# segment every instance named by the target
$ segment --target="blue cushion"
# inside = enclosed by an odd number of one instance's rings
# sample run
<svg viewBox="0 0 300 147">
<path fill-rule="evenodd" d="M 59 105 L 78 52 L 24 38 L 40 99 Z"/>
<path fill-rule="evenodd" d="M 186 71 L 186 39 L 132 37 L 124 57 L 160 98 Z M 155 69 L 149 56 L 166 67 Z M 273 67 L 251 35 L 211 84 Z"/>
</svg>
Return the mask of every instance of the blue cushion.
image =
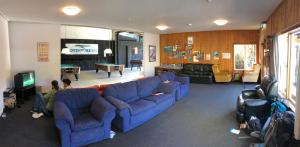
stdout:
<svg viewBox="0 0 300 147">
<path fill-rule="evenodd" d="M 74 131 L 79 131 L 93 128 L 100 127 L 101 127 L 102 123 L 102 122 L 97 121 L 90 113 L 87 113 L 83 114 L 74 118 Z"/>
<path fill-rule="evenodd" d="M 77 117 L 75 116 L 80 115 L 88 111 L 89 107 L 95 98 L 99 97 L 100 96 L 96 89 L 92 88 L 83 88 L 77 89 L 73 88 L 75 89 L 68 89 L 57 92 L 55 97 L 55 101 L 61 102 L 65 104 L 69 109 L 74 117 Z"/>
<path fill-rule="evenodd" d="M 137 84 L 138 94 L 139 97 L 144 97 L 149 96 L 157 91 L 157 88 L 161 82 L 159 77 L 155 76 L 156 77 L 151 77 L 139 80 L 136 81 Z"/>
<path fill-rule="evenodd" d="M 104 92 L 104 96 L 106 97 L 111 96 L 118 99 L 122 100 L 126 102 L 130 102 L 139 99 L 138 95 L 137 94 L 137 89 L 136 82 L 134 81 L 130 81 L 132 82 L 120 83 L 114 84 L 106 88 Z"/>
<path fill-rule="evenodd" d="M 172 95 L 170 94 L 163 94 L 159 95 L 152 95 L 147 97 L 141 98 L 147 100 L 152 101 L 158 104 L 163 102 L 167 100 L 168 99 L 172 99 Z"/>
<path fill-rule="evenodd" d="M 172 72 L 166 72 L 159 75 L 159 76 L 162 82 L 163 81 L 167 81 L 165 80 L 173 81 L 175 78 L 175 74 Z"/>
<path fill-rule="evenodd" d="M 135 101 L 129 103 L 129 104 L 131 108 L 130 110 L 132 115 L 136 115 L 143 112 L 148 110 L 156 106 L 156 104 L 154 102 L 146 100 L 140 99 Z"/>
<path fill-rule="evenodd" d="M 70 137 L 71 137 L 72 146 L 82 146 L 99 141 L 99 139 L 104 138 L 104 128 L 103 126 L 101 127 L 93 128 L 80 131 L 72 132 Z"/>
</svg>

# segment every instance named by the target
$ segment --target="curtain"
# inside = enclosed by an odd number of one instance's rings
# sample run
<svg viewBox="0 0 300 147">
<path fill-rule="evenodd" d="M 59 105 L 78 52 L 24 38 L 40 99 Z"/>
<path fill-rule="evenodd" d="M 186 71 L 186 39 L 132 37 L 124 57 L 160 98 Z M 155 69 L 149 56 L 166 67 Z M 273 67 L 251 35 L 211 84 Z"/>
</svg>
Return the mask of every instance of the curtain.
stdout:
<svg viewBox="0 0 300 147">
<path fill-rule="evenodd" d="M 278 75 L 279 63 L 279 51 L 278 42 L 278 38 L 277 36 L 273 36 L 272 39 L 272 48 L 270 50 L 270 63 L 271 61 L 270 66 L 270 74 L 274 76 L 277 80 L 278 79 Z"/>
</svg>

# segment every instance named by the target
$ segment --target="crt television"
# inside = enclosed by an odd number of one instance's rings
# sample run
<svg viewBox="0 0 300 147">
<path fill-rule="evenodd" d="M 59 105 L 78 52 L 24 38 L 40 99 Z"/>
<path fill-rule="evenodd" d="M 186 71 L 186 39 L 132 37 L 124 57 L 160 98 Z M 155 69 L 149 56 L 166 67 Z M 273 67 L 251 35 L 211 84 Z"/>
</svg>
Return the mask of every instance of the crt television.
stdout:
<svg viewBox="0 0 300 147">
<path fill-rule="evenodd" d="M 26 72 L 22 72 L 15 75 L 14 78 L 15 88 L 19 89 L 26 88 L 30 88 L 35 86 L 35 72 L 33 71 L 28 71 Z"/>
</svg>

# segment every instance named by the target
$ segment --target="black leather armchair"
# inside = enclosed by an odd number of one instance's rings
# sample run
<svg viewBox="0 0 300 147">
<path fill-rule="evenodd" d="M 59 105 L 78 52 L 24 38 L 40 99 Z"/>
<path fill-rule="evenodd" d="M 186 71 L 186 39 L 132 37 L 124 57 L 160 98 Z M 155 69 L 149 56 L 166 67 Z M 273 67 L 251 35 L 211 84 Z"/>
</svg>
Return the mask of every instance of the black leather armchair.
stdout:
<svg viewBox="0 0 300 147">
<path fill-rule="evenodd" d="M 190 77 L 190 81 L 193 83 L 204 83 L 208 84 L 212 83 L 213 79 L 212 66 L 211 64 L 183 64 L 183 66 L 182 73 L 179 75 L 186 76 Z"/>
<path fill-rule="evenodd" d="M 248 120 L 251 116 L 255 116 L 261 119 L 268 115 L 270 112 L 270 105 L 272 102 L 273 98 L 278 96 L 278 84 L 276 80 L 271 76 L 265 76 L 260 85 L 256 86 L 254 90 L 243 90 L 241 94 L 238 96 L 237 101 L 237 109 L 236 116 L 237 120 L 241 123 Z M 263 95 L 258 93 L 261 93 L 258 91 L 263 91 Z"/>
</svg>

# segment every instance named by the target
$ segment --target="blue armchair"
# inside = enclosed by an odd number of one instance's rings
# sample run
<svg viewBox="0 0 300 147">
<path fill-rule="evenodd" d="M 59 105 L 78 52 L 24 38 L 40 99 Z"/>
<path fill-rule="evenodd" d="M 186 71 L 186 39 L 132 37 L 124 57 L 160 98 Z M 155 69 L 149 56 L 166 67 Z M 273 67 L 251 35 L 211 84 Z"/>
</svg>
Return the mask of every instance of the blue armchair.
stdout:
<svg viewBox="0 0 300 147">
<path fill-rule="evenodd" d="M 57 92 L 55 99 L 54 106 L 54 115 L 56 127 L 59 129 L 61 142 L 62 147 L 70 147 L 81 146 L 85 145 L 106 139 L 110 138 L 111 122 L 115 117 L 115 107 L 113 106 L 103 98 L 99 95 L 96 89 L 88 88 L 82 89 L 70 89 L 62 91 Z"/>
<path fill-rule="evenodd" d="M 168 81 L 166 80 L 173 82 L 177 82 L 179 83 L 179 87 L 180 87 L 177 96 L 176 94 L 176 99 L 177 101 L 181 99 L 188 94 L 190 82 L 190 78 L 189 77 L 181 76 L 177 76 L 172 72 L 166 72 L 159 75 L 159 76 L 162 81 Z"/>
</svg>

